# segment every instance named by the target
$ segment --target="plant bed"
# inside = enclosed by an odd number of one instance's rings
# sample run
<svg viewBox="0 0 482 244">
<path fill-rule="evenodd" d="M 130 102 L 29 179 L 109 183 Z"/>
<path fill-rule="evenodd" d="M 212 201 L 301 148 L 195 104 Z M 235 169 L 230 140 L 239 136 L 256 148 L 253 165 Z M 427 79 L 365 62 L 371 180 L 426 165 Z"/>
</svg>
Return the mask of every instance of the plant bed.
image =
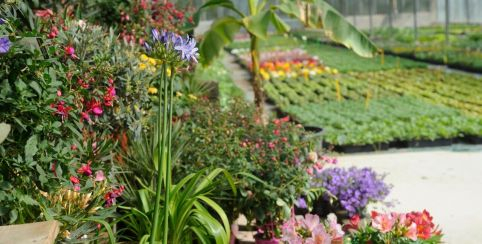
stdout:
<svg viewBox="0 0 482 244">
<path fill-rule="evenodd" d="M 471 135 L 468 135 L 464 136 L 460 138 L 462 142 L 472 144 L 482 144 L 482 136 Z"/>
<path fill-rule="evenodd" d="M 349 153 L 353 153 L 372 152 L 377 151 L 388 150 L 390 144 L 386 143 L 379 143 L 377 144 L 357 145 L 345 145 L 339 146 L 341 145 L 336 145 L 334 146 L 334 150 L 338 152 Z"/>
<path fill-rule="evenodd" d="M 443 139 L 428 140 L 430 139 L 423 140 L 419 140 L 409 141 L 408 143 L 408 147 L 418 148 L 425 147 L 435 147 L 448 146 L 452 145 L 452 139 L 441 138 Z"/>
</svg>

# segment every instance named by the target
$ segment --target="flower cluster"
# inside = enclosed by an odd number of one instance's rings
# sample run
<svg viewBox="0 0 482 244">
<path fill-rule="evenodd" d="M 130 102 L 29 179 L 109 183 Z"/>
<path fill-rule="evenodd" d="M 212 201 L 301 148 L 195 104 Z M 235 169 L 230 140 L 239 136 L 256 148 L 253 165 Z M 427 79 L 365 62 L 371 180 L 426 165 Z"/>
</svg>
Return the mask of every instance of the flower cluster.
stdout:
<svg viewBox="0 0 482 244">
<path fill-rule="evenodd" d="M 11 43 L 8 37 L 0 37 L 0 54 L 3 54 L 8 52 L 11 46 Z M 0 25 L 3 25 L 5 22 L 5 20 L 1 18 L 0 19 Z"/>
<path fill-rule="evenodd" d="M 368 203 L 372 201 L 383 201 L 388 194 L 390 189 L 388 185 L 383 182 L 383 177 L 378 176 L 372 169 L 368 168 L 358 169 L 353 167 L 349 169 L 337 168 L 330 168 L 316 174 L 312 181 L 312 185 L 318 187 L 323 187 L 336 197 L 337 201 L 344 210 L 348 211 L 349 215 L 353 215 L 364 210 Z M 323 199 L 328 200 L 332 197 L 328 194 L 324 194 Z"/>
<path fill-rule="evenodd" d="M 107 207 L 111 207 L 116 202 L 116 198 L 120 197 L 122 194 L 125 188 L 124 186 L 120 186 L 119 188 L 115 188 L 110 191 L 104 195 L 105 205 Z"/>
<path fill-rule="evenodd" d="M 320 219 L 318 215 L 306 214 L 303 218 L 297 219 L 293 216 L 291 219 L 284 223 L 282 227 L 283 241 L 289 244 L 328 244 L 338 242 L 342 243 L 344 232 L 341 225 L 337 223 L 337 217 L 333 214 L 329 214 L 326 221 L 320 223 Z"/>
<path fill-rule="evenodd" d="M 367 226 L 363 226 L 357 214 L 344 226 L 344 230 L 347 231 L 352 232 L 354 237 L 358 238 L 363 235 L 364 232 L 370 232 L 372 236 L 368 239 L 375 240 L 373 239 L 392 240 L 391 242 L 398 239 L 405 239 L 407 243 L 418 241 L 417 243 L 430 240 L 430 243 L 436 243 L 441 239 L 442 233 L 433 223 L 433 218 L 428 211 L 424 210 L 422 212 L 398 213 L 394 212 L 386 213 L 381 213 L 374 211 L 372 211 L 370 219 L 367 224 Z"/>
<path fill-rule="evenodd" d="M 196 46 L 196 40 L 187 36 L 184 38 L 179 35 L 175 33 L 166 31 L 164 30 L 160 32 L 160 31 L 156 29 L 152 29 L 152 41 L 150 42 L 145 41 L 144 46 L 149 56 L 159 59 L 164 60 L 171 64 L 176 64 L 182 62 L 197 62 L 198 53 L 198 49 Z"/>
</svg>

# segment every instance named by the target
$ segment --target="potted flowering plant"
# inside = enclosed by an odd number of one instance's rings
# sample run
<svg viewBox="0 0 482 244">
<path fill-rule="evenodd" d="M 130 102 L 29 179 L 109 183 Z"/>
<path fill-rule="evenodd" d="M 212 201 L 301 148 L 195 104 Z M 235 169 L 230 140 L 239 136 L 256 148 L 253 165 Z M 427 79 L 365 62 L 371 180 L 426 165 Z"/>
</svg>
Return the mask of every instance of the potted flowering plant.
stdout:
<svg viewBox="0 0 482 244">
<path fill-rule="evenodd" d="M 283 236 L 281 240 L 285 243 L 292 244 L 338 243 L 343 243 L 343 239 L 345 232 L 342 230 L 342 226 L 337 221 L 336 214 L 330 213 L 325 221 L 321 221 L 318 215 L 307 214 L 300 218 L 295 218 L 294 215 L 287 221 L 283 224 L 282 229 Z"/>
<path fill-rule="evenodd" d="M 372 211 L 370 218 L 366 220 L 360 220 L 359 215 L 354 215 L 344 226 L 345 231 L 347 231 L 351 241 L 351 243 L 365 243 L 369 242 L 376 243 L 420 243 L 424 244 L 435 243 L 441 243 L 442 233 L 433 222 L 433 218 L 427 210 L 423 210 L 422 212 L 413 211 L 408 213 L 399 213 L 393 212 L 387 213 L 383 213 Z"/>
</svg>

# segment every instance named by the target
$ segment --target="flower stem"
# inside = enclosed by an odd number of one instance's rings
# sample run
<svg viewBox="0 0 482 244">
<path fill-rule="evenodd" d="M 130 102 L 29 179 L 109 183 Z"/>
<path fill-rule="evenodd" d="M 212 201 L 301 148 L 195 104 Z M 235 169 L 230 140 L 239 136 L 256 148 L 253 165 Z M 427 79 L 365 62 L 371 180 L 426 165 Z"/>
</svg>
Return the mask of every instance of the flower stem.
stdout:
<svg viewBox="0 0 482 244">
<path fill-rule="evenodd" d="M 163 89 L 160 89 L 158 97 L 159 98 L 158 123 L 159 132 L 158 149 L 158 168 L 157 183 L 155 203 L 153 222 L 151 233 L 150 243 L 154 243 L 160 240 L 160 235 L 159 231 L 160 227 L 160 218 L 159 220 L 160 210 L 161 190 L 163 185 L 166 181 L 166 176 L 162 173 L 167 173 L 167 157 L 165 157 L 166 152 L 167 132 L 167 99 L 168 95 L 167 90 L 167 65 L 163 62 L 161 78 Z M 164 206 L 168 211 L 168 199 L 164 199 Z M 165 183 L 166 187 L 166 192 L 168 190 L 167 185 Z M 164 218 L 168 218 L 167 214 Z M 163 234 L 167 236 L 167 232 Z"/>
</svg>

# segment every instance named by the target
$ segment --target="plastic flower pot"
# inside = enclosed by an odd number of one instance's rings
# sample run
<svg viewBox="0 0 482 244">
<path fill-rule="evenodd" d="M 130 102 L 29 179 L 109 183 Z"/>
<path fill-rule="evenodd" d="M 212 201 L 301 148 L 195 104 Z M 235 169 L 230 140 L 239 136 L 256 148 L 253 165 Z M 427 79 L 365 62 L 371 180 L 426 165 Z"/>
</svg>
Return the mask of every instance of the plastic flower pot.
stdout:
<svg viewBox="0 0 482 244">
<path fill-rule="evenodd" d="M 280 243 L 279 239 L 273 238 L 269 240 L 259 239 L 255 236 L 255 244 L 278 244 Z"/>
</svg>

